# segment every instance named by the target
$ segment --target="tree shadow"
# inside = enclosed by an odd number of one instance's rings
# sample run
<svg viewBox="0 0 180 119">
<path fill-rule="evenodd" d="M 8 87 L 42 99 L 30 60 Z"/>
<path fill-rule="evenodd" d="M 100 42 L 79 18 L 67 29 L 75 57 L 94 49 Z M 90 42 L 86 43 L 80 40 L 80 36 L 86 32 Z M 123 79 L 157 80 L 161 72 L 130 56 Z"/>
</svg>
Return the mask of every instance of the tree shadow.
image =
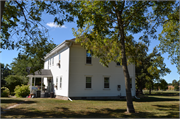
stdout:
<svg viewBox="0 0 180 119">
<path fill-rule="evenodd" d="M 143 98 L 137 99 L 133 99 L 133 101 L 138 102 L 149 102 L 162 101 L 179 101 L 179 99 L 163 98 L 153 97 L 145 97 Z"/>
<path fill-rule="evenodd" d="M 180 94 L 180 93 L 167 93 L 161 92 L 157 92 L 154 94 L 147 94 L 145 95 L 158 96 L 179 96 Z"/>
<path fill-rule="evenodd" d="M 167 112 L 168 114 L 168 115 L 164 117 L 170 118 L 169 117 L 173 118 L 171 117 L 175 118 L 179 118 L 179 113 L 180 115 L 179 110 L 179 104 L 175 105 L 152 105 L 158 107 L 157 109 L 161 111 L 169 111 Z"/>
<path fill-rule="evenodd" d="M 64 107 L 56 107 L 52 110 L 44 111 L 40 111 L 34 108 L 27 108 L 29 109 L 23 108 L 18 108 L 18 110 L 14 108 L 7 111 L 7 113 L 1 115 L 3 116 L 0 117 L 5 118 L 8 116 L 8 117 L 21 118 L 57 118 L 149 118 L 173 117 L 177 117 L 178 115 L 178 114 L 173 112 L 168 114 L 168 116 L 156 116 L 155 113 L 147 112 L 139 112 L 131 114 L 125 113 L 126 111 L 126 109 L 118 109 L 102 108 L 104 109 L 90 108 L 94 110 L 95 111 L 73 111 L 68 108 Z M 176 116 L 173 116 L 174 115 Z"/>
<path fill-rule="evenodd" d="M 6 103 L 10 103 L 8 104 L 13 103 L 20 103 L 25 102 L 27 104 L 36 103 L 36 101 L 27 101 L 15 99 L 1 99 L 1 104 Z"/>
</svg>

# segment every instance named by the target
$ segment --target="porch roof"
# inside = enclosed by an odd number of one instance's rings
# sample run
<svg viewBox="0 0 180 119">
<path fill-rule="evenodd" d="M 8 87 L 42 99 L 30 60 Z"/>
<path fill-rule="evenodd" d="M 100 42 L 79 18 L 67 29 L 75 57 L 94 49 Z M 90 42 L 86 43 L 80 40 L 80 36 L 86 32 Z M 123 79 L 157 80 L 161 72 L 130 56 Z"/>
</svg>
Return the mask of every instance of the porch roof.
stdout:
<svg viewBox="0 0 180 119">
<path fill-rule="evenodd" d="M 39 72 L 39 70 L 34 73 L 34 76 L 33 74 L 29 74 L 27 77 L 53 77 L 51 71 L 52 70 L 46 69 L 41 69 Z"/>
</svg>

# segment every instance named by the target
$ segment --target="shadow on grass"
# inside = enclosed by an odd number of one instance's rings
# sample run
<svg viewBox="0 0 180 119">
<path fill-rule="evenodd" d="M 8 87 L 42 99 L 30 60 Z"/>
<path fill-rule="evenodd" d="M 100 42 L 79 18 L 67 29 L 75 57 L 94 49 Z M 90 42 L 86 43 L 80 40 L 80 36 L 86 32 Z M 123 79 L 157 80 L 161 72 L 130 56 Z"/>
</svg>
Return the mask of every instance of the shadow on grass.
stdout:
<svg viewBox="0 0 180 119">
<path fill-rule="evenodd" d="M 159 96 L 179 96 L 180 94 L 180 93 L 168 93 L 164 92 L 166 93 L 162 92 L 157 92 L 154 94 L 146 94 L 146 95 Z"/>
<path fill-rule="evenodd" d="M 133 101 L 138 102 L 149 102 L 162 101 L 179 101 L 179 99 L 165 98 L 151 97 L 144 97 L 146 98 L 134 99 L 133 100 Z"/>
<path fill-rule="evenodd" d="M 96 111 L 73 111 L 68 108 L 64 107 L 56 107 L 52 110 L 44 111 L 40 111 L 34 108 L 27 108 L 29 109 L 24 108 L 20 108 L 16 109 L 14 108 L 9 110 L 4 114 L 1 115 L 2 118 L 8 117 L 21 118 L 37 118 L 35 117 L 42 118 L 147 118 L 152 117 L 150 118 L 155 118 L 176 117 L 176 119 L 179 115 L 177 114 L 179 113 L 171 112 L 166 116 L 155 116 L 155 113 L 147 112 L 140 112 L 132 114 L 129 114 L 123 113 L 127 110 L 125 109 L 116 109 L 104 108 L 102 109 L 92 108 Z"/>
<path fill-rule="evenodd" d="M 36 101 L 27 101 L 15 99 L 1 99 L 1 104 L 6 103 L 10 103 L 8 104 L 13 103 L 18 103 L 25 102 L 27 104 L 36 103 Z"/>
</svg>

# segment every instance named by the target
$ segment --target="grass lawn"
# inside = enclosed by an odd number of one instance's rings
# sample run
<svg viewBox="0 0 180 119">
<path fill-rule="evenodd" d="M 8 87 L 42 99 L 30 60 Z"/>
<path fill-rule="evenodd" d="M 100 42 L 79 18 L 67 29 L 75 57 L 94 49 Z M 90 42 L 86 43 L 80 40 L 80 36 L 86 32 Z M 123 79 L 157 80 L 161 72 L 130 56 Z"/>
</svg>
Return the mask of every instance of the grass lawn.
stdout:
<svg viewBox="0 0 180 119">
<path fill-rule="evenodd" d="M 18 106 L 9 110 L 6 110 L 6 113 L 2 114 L 1 113 L 1 118 L 83 118 L 127 118 L 125 117 L 132 118 L 179 118 L 179 112 L 180 114 L 179 107 L 179 91 L 152 91 L 152 95 L 145 95 L 144 98 L 139 99 L 134 99 L 133 102 L 136 113 L 132 114 L 123 113 L 125 112 L 127 107 L 126 105 L 126 101 L 124 100 L 81 100 L 65 101 L 53 98 L 30 98 L 32 99 L 26 98 L 1 98 L 1 107 L 4 108 L 8 107 L 10 105 L 26 100 L 25 102 Z"/>
</svg>

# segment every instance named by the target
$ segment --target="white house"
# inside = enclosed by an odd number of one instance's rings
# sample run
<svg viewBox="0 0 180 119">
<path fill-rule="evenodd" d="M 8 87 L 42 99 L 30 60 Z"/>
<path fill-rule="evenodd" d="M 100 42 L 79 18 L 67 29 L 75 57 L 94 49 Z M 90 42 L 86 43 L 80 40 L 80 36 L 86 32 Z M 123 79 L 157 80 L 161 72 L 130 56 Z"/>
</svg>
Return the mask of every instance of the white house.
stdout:
<svg viewBox="0 0 180 119">
<path fill-rule="evenodd" d="M 78 98 L 84 98 L 82 99 L 89 98 L 96 98 L 121 97 L 126 96 L 125 85 L 125 81 L 123 72 L 122 67 L 118 63 L 112 62 L 110 63 L 108 68 L 101 65 L 98 58 L 94 58 L 88 53 L 78 44 L 73 41 L 76 39 L 70 39 L 72 40 L 67 40 L 62 43 L 56 47 L 45 56 L 44 61 L 45 59 L 44 69 L 48 71 L 49 70 L 52 74 L 52 76 L 43 76 L 45 85 L 48 89 L 46 90 L 49 92 L 54 92 L 55 96 L 58 98 L 64 99 L 68 99 L 69 97 L 73 99 Z M 135 65 L 131 64 L 133 65 L 128 65 L 128 68 L 131 79 L 131 86 L 132 96 L 135 96 Z"/>
</svg>

